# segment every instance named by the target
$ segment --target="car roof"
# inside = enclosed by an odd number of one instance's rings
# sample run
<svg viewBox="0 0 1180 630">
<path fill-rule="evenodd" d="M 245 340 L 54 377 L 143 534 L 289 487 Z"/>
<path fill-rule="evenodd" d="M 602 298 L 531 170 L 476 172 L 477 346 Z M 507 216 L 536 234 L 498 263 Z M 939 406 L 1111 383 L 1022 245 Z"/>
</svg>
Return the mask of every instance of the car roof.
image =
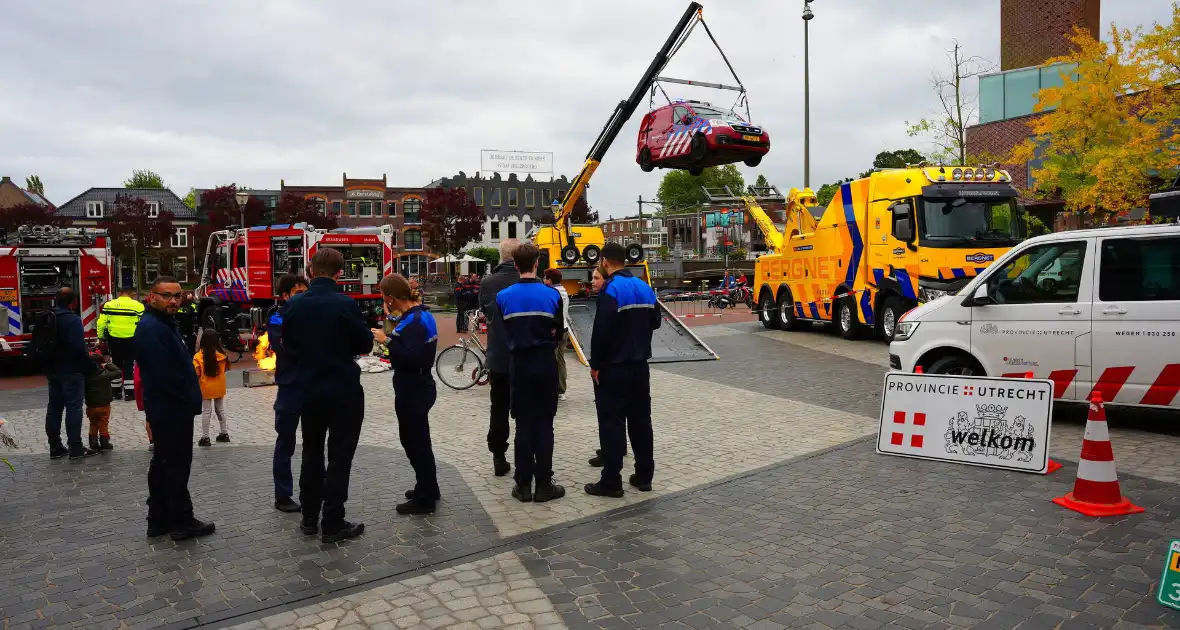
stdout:
<svg viewBox="0 0 1180 630">
<path fill-rule="evenodd" d="M 691 108 L 695 106 L 706 107 L 717 109 L 717 107 L 708 102 L 681 99 L 665 105 L 652 109 L 651 113 L 680 106 L 686 106 Z"/>
<path fill-rule="evenodd" d="M 1057 232 L 1041 235 L 1024 241 L 1031 244 L 1083 238 L 1104 237 L 1130 237 L 1171 235 L 1180 234 L 1180 224 L 1154 224 L 1150 225 L 1137 225 L 1104 227 Z"/>
</svg>

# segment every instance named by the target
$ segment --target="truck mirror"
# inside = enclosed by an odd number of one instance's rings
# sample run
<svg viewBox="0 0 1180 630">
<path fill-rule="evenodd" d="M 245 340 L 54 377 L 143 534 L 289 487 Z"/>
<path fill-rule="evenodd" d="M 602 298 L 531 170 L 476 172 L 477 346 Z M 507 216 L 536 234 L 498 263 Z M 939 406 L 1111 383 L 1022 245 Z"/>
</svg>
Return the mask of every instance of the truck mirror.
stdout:
<svg viewBox="0 0 1180 630">
<path fill-rule="evenodd" d="M 913 241 L 914 236 L 913 231 L 912 219 L 908 216 L 895 216 L 893 230 L 894 237 L 901 241 L 909 243 Z"/>
<path fill-rule="evenodd" d="M 972 297 L 973 306 L 978 306 L 994 304 L 993 298 L 989 295 L 987 283 L 981 283 L 976 289 Z"/>
</svg>

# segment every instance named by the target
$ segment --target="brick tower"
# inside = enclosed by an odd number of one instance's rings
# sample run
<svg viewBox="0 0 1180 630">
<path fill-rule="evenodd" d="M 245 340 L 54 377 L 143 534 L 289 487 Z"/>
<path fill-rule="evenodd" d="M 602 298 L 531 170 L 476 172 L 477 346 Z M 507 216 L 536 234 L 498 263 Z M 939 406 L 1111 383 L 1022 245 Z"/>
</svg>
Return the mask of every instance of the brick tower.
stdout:
<svg viewBox="0 0 1180 630">
<path fill-rule="evenodd" d="M 1071 45 L 1068 38 L 1075 26 L 1089 31 L 1095 38 L 1099 38 L 1100 18 L 1100 0 L 1001 0 L 1001 70 L 1005 70 L 1042 65 L 1050 58 L 1069 53 Z"/>
</svg>

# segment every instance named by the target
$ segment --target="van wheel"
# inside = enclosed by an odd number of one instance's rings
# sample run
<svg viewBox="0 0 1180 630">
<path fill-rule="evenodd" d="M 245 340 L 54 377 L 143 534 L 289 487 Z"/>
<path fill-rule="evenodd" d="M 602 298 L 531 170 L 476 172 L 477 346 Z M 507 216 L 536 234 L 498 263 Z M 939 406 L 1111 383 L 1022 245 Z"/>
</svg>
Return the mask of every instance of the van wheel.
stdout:
<svg viewBox="0 0 1180 630">
<path fill-rule="evenodd" d="M 844 339 L 851 340 L 858 338 L 860 331 L 860 324 L 858 320 L 858 314 L 855 300 L 850 297 L 845 297 L 839 301 L 835 310 L 836 325 L 841 335 Z"/>
<path fill-rule="evenodd" d="M 694 135 L 690 143 L 690 150 L 689 155 L 691 160 L 696 161 L 701 161 L 706 157 L 708 150 L 708 145 L 704 135 L 699 133 Z"/>
<path fill-rule="evenodd" d="M 963 376 L 986 376 L 986 374 L 976 361 L 970 357 L 963 355 L 953 354 L 955 355 L 945 356 L 933 362 L 930 366 L 927 372 L 933 374 L 941 374 Z"/>
<path fill-rule="evenodd" d="M 764 328 L 769 329 L 778 329 L 780 325 L 775 302 L 773 297 L 768 291 L 762 294 L 759 304 L 760 311 L 759 315 Z"/>
<path fill-rule="evenodd" d="M 884 301 L 881 309 L 880 316 L 881 327 L 880 330 L 882 336 L 887 343 L 892 341 L 896 332 L 897 324 L 904 313 L 904 306 L 900 297 L 894 296 L 889 296 Z"/>
<path fill-rule="evenodd" d="M 789 331 L 798 329 L 799 323 L 795 313 L 793 300 L 789 291 L 783 291 L 778 298 L 776 312 L 780 329 Z"/>
<path fill-rule="evenodd" d="M 567 265 L 573 265 L 580 259 L 580 253 L 575 245 L 566 245 L 561 250 L 562 261 Z"/>
<path fill-rule="evenodd" d="M 641 150 L 639 157 L 639 163 L 640 167 L 643 172 L 650 172 L 654 170 L 654 166 L 650 150 L 646 147 Z"/>
<path fill-rule="evenodd" d="M 762 156 L 756 156 L 754 157 L 748 158 L 744 160 L 744 164 L 749 167 L 755 167 L 759 165 L 762 160 Z"/>
</svg>

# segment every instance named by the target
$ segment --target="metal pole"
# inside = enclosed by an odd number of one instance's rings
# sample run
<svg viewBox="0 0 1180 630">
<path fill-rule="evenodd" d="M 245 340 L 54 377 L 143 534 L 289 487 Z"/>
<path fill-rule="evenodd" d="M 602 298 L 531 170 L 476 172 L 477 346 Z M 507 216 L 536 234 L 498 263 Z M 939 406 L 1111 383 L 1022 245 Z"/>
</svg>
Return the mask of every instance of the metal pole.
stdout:
<svg viewBox="0 0 1180 630">
<path fill-rule="evenodd" d="M 804 167 L 804 187 L 809 189 L 809 72 L 809 56 L 808 23 L 813 17 L 809 5 L 812 0 L 804 0 L 804 9 L 802 17 L 804 21 L 804 143 L 803 163 Z"/>
<path fill-rule="evenodd" d="M 638 225 L 639 229 L 639 242 L 641 249 L 646 258 L 646 253 L 644 250 L 645 241 L 644 236 L 644 231 L 645 227 L 643 221 L 643 202 L 642 195 L 639 195 L 638 200 L 638 215 L 639 221 Z"/>
<path fill-rule="evenodd" d="M 133 272 L 134 276 L 133 283 L 136 293 L 136 300 L 140 299 L 140 280 L 138 266 L 137 243 L 137 239 L 133 237 L 132 239 L 133 245 Z"/>
</svg>

